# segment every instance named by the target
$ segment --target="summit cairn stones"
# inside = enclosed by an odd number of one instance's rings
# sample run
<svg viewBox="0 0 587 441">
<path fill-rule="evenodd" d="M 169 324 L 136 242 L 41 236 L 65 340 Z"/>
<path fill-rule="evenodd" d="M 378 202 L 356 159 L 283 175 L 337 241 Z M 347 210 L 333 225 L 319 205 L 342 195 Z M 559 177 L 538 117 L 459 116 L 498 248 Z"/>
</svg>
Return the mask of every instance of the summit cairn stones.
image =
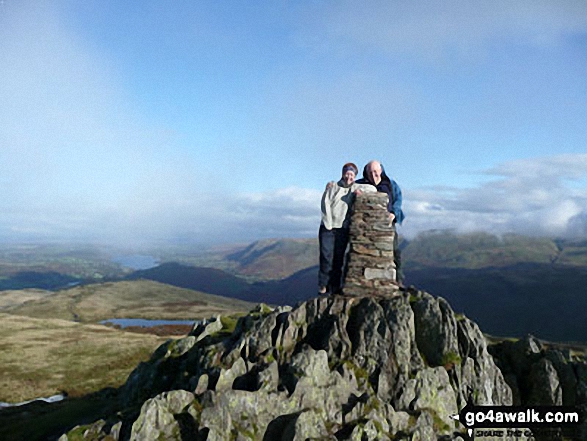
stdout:
<svg viewBox="0 0 587 441">
<path fill-rule="evenodd" d="M 395 232 L 395 227 L 389 220 L 389 214 L 387 209 L 388 199 L 387 193 L 363 193 L 357 196 L 354 203 L 349 234 L 350 249 L 348 255 L 348 269 L 346 274 L 344 291 L 345 295 L 357 296 L 368 295 L 391 295 L 397 291 L 396 272 L 394 261 L 393 244 Z"/>
</svg>

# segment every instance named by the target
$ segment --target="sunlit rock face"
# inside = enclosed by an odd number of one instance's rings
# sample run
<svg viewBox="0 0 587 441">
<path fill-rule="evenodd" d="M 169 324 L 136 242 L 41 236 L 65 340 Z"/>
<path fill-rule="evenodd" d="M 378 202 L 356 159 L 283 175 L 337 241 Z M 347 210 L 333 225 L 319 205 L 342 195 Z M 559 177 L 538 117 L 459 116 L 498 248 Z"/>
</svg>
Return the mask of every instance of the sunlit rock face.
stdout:
<svg viewBox="0 0 587 441">
<path fill-rule="evenodd" d="M 285 307 L 274 309 L 263 306 L 241 318 L 220 317 L 199 324 L 183 339 L 168 342 L 159 348 L 148 362 L 137 367 L 119 393 L 122 408 L 138 410 L 118 412 L 106 425 L 103 420 L 94 424 L 90 433 L 113 437 L 111 430 L 121 439 L 279 440 L 284 439 L 395 439 L 403 433 L 410 439 L 458 439 L 465 429 L 450 417 L 471 401 L 480 404 L 512 404 L 512 392 L 487 351 L 485 339 L 476 324 L 464 317 L 456 316 L 445 301 L 418 290 L 397 290 L 393 296 L 337 296 L 312 299 L 293 308 Z"/>
<path fill-rule="evenodd" d="M 468 440 L 464 427 L 452 417 L 467 405 L 558 404 L 585 405 L 585 371 L 560 352 L 550 350 L 546 352 L 532 339 L 510 344 L 506 342 L 492 348 L 495 358 L 490 355 L 485 337 L 475 323 L 455 313 L 446 301 L 414 288 L 401 288 L 396 284 L 393 257 L 394 226 L 389 223 L 386 194 L 375 194 L 357 196 L 352 217 L 348 271 L 343 295 L 315 298 L 291 307 L 272 308 L 262 304 L 245 316 L 219 316 L 197 323 L 187 337 L 169 341 L 156 350 L 149 361 L 138 366 L 118 393 L 119 410 L 109 417 L 63 435 L 61 441 L 80 439 L 151 440 L 307 440 Z M 506 374 L 506 379 L 494 360 L 498 362 Z"/>
</svg>

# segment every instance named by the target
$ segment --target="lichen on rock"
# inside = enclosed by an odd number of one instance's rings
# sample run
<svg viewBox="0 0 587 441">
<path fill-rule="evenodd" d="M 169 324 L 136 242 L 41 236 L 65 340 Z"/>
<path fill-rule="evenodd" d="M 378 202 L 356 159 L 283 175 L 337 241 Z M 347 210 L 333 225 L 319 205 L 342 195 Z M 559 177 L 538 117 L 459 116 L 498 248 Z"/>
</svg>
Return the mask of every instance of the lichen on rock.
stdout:
<svg viewBox="0 0 587 441">
<path fill-rule="evenodd" d="M 446 302 L 419 290 L 399 290 L 392 296 L 333 297 L 312 299 L 291 309 L 279 308 L 239 317 L 231 334 L 194 340 L 193 335 L 174 343 L 166 343 L 132 373 L 120 393 L 123 408 L 140 408 L 138 413 L 126 412 L 125 427 L 132 427 L 131 437 L 146 439 L 183 439 L 191 433 L 192 439 L 224 440 L 241 439 L 395 439 L 402 434 L 414 440 L 433 435 L 449 437 L 463 430 L 449 417 L 470 400 L 479 404 L 512 404 L 511 391 L 487 350 L 485 340 L 475 324 L 463 317 L 458 320 Z"/>
</svg>

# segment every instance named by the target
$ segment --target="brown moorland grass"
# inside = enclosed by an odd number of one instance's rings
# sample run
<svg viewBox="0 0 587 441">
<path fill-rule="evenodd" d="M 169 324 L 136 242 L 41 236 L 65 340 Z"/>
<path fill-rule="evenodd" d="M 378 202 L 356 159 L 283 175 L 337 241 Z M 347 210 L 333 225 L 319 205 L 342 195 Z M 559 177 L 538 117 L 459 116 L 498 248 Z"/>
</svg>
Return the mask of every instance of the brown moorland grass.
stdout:
<svg viewBox="0 0 587 441">
<path fill-rule="evenodd" d="M 16 307 L 24 303 L 37 301 L 46 297 L 54 294 L 53 292 L 39 289 L 25 289 L 21 290 L 12 290 L 0 291 L 0 310 L 13 307 Z"/>
<path fill-rule="evenodd" d="M 108 387 L 119 387 L 140 361 L 146 360 L 159 345 L 170 337 L 184 335 L 189 331 L 189 327 L 170 326 L 153 329 L 134 329 L 130 332 L 94 324 L 102 320 L 114 318 L 175 319 L 189 320 L 249 311 L 254 304 L 146 280 L 135 280 L 85 285 L 59 291 L 54 293 L 29 290 L 0 293 L 0 401 L 18 402 L 65 392 L 70 396 L 80 396 Z"/>
<path fill-rule="evenodd" d="M 64 290 L 37 300 L 5 308 L 2 312 L 39 318 L 49 317 L 80 321 L 84 323 L 93 323 L 112 318 L 132 318 L 180 320 L 186 320 L 206 318 L 219 314 L 225 314 L 248 311 L 254 307 L 253 303 L 213 295 L 147 280 L 137 280 L 102 283 L 80 286 Z"/>
<path fill-rule="evenodd" d="M 156 348 L 169 338 L 152 335 L 127 332 L 99 325 L 88 325 L 57 319 L 38 319 L 8 314 L 0 314 L 0 401 L 17 402 L 48 396 L 64 392 L 73 397 L 80 396 L 108 387 L 117 387 L 124 383 L 132 370 L 142 361 L 147 360 Z"/>
</svg>

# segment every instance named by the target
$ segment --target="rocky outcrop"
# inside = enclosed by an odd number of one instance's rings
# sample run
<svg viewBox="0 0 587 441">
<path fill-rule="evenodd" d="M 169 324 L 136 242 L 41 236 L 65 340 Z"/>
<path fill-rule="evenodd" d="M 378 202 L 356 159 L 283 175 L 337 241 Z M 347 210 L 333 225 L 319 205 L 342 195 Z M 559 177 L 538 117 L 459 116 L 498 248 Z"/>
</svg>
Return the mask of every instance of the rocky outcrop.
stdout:
<svg viewBox="0 0 587 441">
<path fill-rule="evenodd" d="M 277 440 L 397 440 L 460 439 L 465 429 L 449 417 L 470 402 L 481 404 L 512 404 L 512 393 L 487 350 L 485 339 L 476 324 L 464 317 L 455 315 L 447 303 L 426 293 L 414 289 L 396 291 L 394 296 L 373 296 L 316 298 L 292 308 L 286 307 L 274 309 L 262 306 L 242 318 L 219 317 L 196 327 L 187 337 L 163 344 L 147 362 L 138 366 L 120 391 L 120 412 L 108 419 L 75 429 L 62 437 L 62 441 L 80 439 Z"/>
<path fill-rule="evenodd" d="M 514 404 L 529 406 L 533 405 L 568 406 L 576 408 L 587 415 L 587 364 L 584 354 L 574 354 L 570 347 L 559 344 L 547 344 L 528 334 L 525 338 L 515 341 L 504 341 L 491 345 L 489 349 L 512 391 Z M 587 439 L 587 429 L 585 420 L 581 428 L 568 428 L 570 435 L 574 438 Z"/>
</svg>

